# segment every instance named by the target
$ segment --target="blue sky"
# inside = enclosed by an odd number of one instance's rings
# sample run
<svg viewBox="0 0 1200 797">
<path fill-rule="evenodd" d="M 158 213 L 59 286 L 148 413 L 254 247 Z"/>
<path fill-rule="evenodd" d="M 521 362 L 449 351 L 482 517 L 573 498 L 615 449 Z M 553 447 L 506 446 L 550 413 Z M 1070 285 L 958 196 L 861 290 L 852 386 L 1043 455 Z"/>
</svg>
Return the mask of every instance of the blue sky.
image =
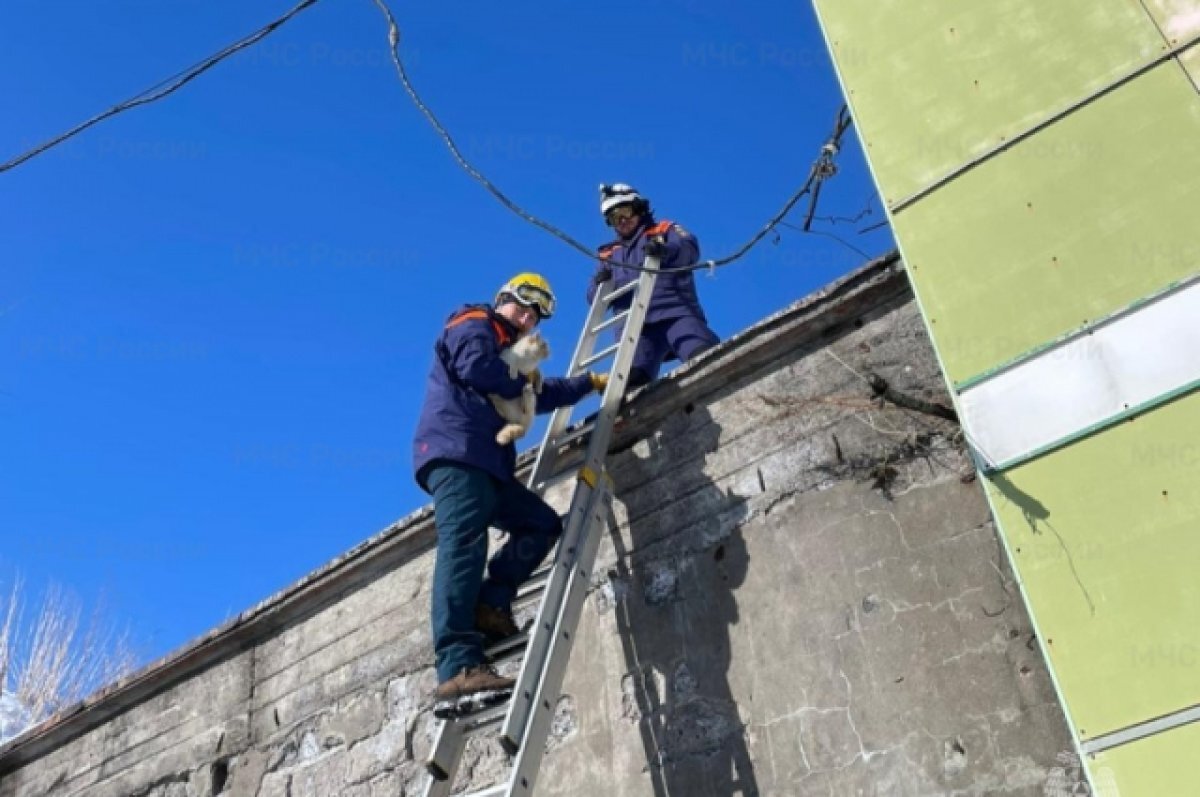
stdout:
<svg viewBox="0 0 1200 797">
<path fill-rule="evenodd" d="M 462 302 L 486 301 L 510 274 L 532 268 L 552 280 L 562 310 L 544 329 L 555 352 L 547 372 L 565 369 L 585 310 L 582 294 L 593 265 L 556 239 L 514 217 L 462 172 L 404 94 L 388 59 L 385 22 L 370 0 L 323 0 L 265 40 L 158 103 L 125 113 L 1 177 L 0 412 L 4 440 L 0 499 L 0 583 L 19 571 L 34 589 L 55 580 L 130 628 L 144 660 L 164 654 L 296 580 L 426 502 L 410 478 L 409 445 L 435 337 L 445 316 Z M 630 181 L 652 199 L 660 218 L 676 219 L 699 237 L 706 257 L 725 256 L 755 232 L 803 181 L 842 101 L 811 7 L 799 2 L 653 0 L 628 6 L 542 2 L 395 4 L 413 80 L 469 157 L 512 198 L 591 245 L 608 239 L 596 207 L 599 182 Z M 117 0 L 62 8 L 36 0 L 0 4 L 1 162 L 189 65 L 287 11 L 288 2 Z M 701 296 L 716 331 L 726 338 L 860 264 L 864 258 L 830 239 L 783 229 L 738 263 L 700 279 Z M 841 172 L 824 190 L 819 215 L 849 217 L 865 209 L 875 193 L 852 129 L 839 160 Z M 860 223 L 818 223 L 872 257 L 892 248 L 889 231 L 856 232 L 883 219 L 876 201 Z"/>
</svg>

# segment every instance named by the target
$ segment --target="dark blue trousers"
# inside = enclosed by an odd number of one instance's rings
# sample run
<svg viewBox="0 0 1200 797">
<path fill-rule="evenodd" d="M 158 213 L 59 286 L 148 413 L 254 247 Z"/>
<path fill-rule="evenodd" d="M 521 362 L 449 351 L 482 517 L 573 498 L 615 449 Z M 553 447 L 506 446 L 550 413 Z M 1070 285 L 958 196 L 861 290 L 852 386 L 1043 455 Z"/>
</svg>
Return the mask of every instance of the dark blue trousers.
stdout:
<svg viewBox="0 0 1200 797">
<path fill-rule="evenodd" d="M 702 318 L 692 315 L 644 324 L 632 362 L 629 387 L 636 387 L 651 382 L 657 377 L 663 362 L 674 357 L 683 362 L 719 343 L 719 339 Z"/>
<path fill-rule="evenodd" d="M 562 531 L 561 518 L 540 497 L 515 480 L 500 481 L 482 469 L 448 462 L 432 466 L 425 479 L 434 499 L 437 546 L 431 603 L 432 631 L 439 682 L 450 679 L 462 669 L 484 662 L 483 637 L 475 628 L 475 605 L 480 602 L 508 610 L 518 588 L 534 572 Z M 509 532 L 508 540 L 487 563 L 489 525 Z"/>
</svg>

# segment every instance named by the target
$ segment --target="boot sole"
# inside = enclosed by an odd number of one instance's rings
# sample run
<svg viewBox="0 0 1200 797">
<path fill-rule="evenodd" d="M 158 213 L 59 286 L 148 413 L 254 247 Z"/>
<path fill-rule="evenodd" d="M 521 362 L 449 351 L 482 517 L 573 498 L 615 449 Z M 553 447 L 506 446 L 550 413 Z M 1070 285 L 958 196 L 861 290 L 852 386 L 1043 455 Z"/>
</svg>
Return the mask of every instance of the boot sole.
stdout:
<svg viewBox="0 0 1200 797">
<path fill-rule="evenodd" d="M 433 708 L 433 715 L 439 719 L 453 719 L 467 716 L 507 701 L 512 695 L 514 689 L 510 687 L 505 689 L 481 691 L 453 698 L 440 699 L 435 702 Z"/>
</svg>

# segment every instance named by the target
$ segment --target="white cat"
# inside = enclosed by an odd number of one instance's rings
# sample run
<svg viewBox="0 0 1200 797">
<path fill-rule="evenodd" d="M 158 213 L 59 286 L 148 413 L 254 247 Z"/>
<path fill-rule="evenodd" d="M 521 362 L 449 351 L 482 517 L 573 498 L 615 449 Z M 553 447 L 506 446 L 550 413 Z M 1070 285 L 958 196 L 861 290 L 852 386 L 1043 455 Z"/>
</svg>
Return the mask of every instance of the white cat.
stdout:
<svg viewBox="0 0 1200 797">
<path fill-rule="evenodd" d="M 491 393 L 488 397 L 506 424 L 496 435 L 496 441 L 502 445 L 510 444 L 527 433 L 532 424 L 536 406 L 536 395 L 541 389 L 540 374 L 537 369 L 539 363 L 550 355 L 548 344 L 539 334 L 531 334 L 521 338 L 510 347 L 501 352 L 501 359 L 508 365 L 510 377 L 516 378 L 518 374 L 537 374 L 532 382 L 525 385 L 520 396 L 507 400 Z"/>
</svg>

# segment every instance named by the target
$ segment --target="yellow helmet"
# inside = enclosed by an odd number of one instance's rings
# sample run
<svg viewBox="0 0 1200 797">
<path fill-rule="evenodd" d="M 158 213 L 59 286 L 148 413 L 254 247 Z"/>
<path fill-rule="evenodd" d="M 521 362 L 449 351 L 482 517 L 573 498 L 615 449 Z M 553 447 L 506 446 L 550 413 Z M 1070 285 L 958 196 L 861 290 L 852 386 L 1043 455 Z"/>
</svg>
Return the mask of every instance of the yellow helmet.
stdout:
<svg viewBox="0 0 1200 797">
<path fill-rule="evenodd" d="M 526 272 L 513 276 L 498 292 L 494 303 L 499 306 L 506 298 L 536 311 L 541 319 L 547 319 L 552 316 L 556 306 L 556 301 L 548 281 L 540 275 L 532 272 Z"/>
</svg>

